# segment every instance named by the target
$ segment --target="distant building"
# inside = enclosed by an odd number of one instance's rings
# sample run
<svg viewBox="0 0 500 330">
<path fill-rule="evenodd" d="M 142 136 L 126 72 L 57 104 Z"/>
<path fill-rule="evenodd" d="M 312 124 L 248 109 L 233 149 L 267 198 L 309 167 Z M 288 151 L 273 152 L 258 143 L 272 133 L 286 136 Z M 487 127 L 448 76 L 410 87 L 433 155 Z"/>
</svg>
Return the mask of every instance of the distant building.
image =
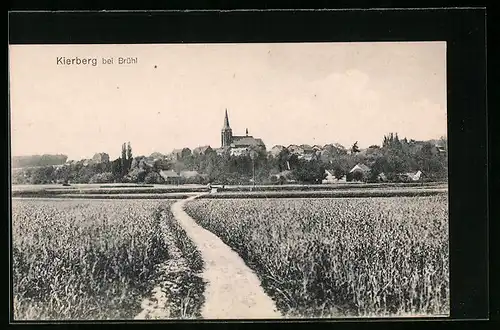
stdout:
<svg viewBox="0 0 500 330">
<path fill-rule="evenodd" d="M 269 153 L 273 156 L 275 157 L 279 155 L 282 151 L 286 149 L 284 146 L 280 145 L 275 145 L 270 151 Z"/>
<path fill-rule="evenodd" d="M 177 160 L 181 157 L 182 153 L 182 149 L 173 149 L 171 153 L 167 155 L 167 159 L 170 160 Z"/>
<path fill-rule="evenodd" d="M 298 155 L 302 155 L 304 154 L 304 150 L 299 146 L 294 144 L 292 144 L 287 147 L 287 148 L 291 155 L 292 154 Z"/>
<path fill-rule="evenodd" d="M 226 108 L 223 127 L 221 131 L 221 148 L 260 148 L 264 150 L 266 149 L 264 142 L 259 138 L 255 138 L 252 136 L 248 135 L 248 129 L 246 129 L 246 136 L 239 136 L 233 135 L 232 130 L 229 123 L 228 114 Z"/>
<path fill-rule="evenodd" d="M 172 170 L 164 170 L 160 171 L 160 176 L 164 179 L 166 184 L 175 184 L 177 185 L 181 183 L 181 181 L 182 177 L 174 171 Z"/>
<path fill-rule="evenodd" d="M 185 179 L 189 179 L 196 178 L 198 176 L 200 176 L 200 173 L 196 171 L 186 170 L 184 170 L 180 172 L 180 176 Z"/>
<path fill-rule="evenodd" d="M 300 155 L 299 154 L 298 159 L 302 159 L 308 161 L 310 161 L 314 159 L 315 158 L 315 154 L 311 153 L 305 153 Z"/>
<path fill-rule="evenodd" d="M 232 156 L 248 156 L 250 151 L 248 147 L 241 147 L 237 148 L 233 148 L 229 149 L 231 157 Z"/>
<path fill-rule="evenodd" d="M 350 173 L 360 172 L 363 173 L 367 173 L 371 171 L 371 170 L 367 165 L 360 163 L 359 163 L 353 167 L 350 171 Z"/>
<path fill-rule="evenodd" d="M 175 149 L 168 155 L 167 159 L 173 161 L 181 159 L 182 157 L 191 155 L 191 150 L 188 148 L 184 148 L 180 149 Z"/>
<path fill-rule="evenodd" d="M 386 177 L 385 173 L 380 173 L 377 177 L 378 180 L 383 182 L 386 181 L 387 181 L 387 175 Z"/>
<path fill-rule="evenodd" d="M 201 146 L 194 149 L 193 148 L 192 154 L 195 155 L 204 155 L 214 150 L 208 145 L 206 146 Z"/>
<path fill-rule="evenodd" d="M 109 162 L 109 155 L 106 153 L 97 153 L 93 156 L 92 161 L 94 163 L 105 163 Z"/>
<path fill-rule="evenodd" d="M 208 175 L 197 172 L 198 171 L 182 170 L 179 175 L 181 176 L 182 180 L 183 183 L 194 184 L 199 184 L 203 183 L 208 180 Z"/>
<path fill-rule="evenodd" d="M 399 175 L 399 179 L 403 181 L 420 181 L 422 177 L 423 174 L 420 170 L 415 173 L 410 172 L 408 173 L 404 173 Z"/>
<path fill-rule="evenodd" d="M 271 180 L 281 183 L 295 183 L 296 181 L 293 176 L 292 172 L 290 170 L 286 170 L 279 173 L 272 175 L 271 176 Z"/>
<path fill-rule="evenodd" d="M 228 150 L 227 148 L 218 148 L 215 150 L 217 155 L 219 156 L 223 156 Z"/>
<path fill-rule="evenodd" d="M 369 167 L 364 164 L 360 163 L 359 163 L 353 167 L 349 172 L 347 176 L 347 181 L 363 181 L 367 179 L 369 177 L 371 170 Z"/>
<path fill-rule="evenodd" d="M 330 183 L 334 183 L 338 181 L 337 180 L 333 173 L 327 170 L 325 170 L 326 177 L 322 181 L 322 183 L 326 184 Z"/>
<path fill-rule="evenodd" d="M 148 157 L 152 159 L 157 159 L 161 160 L 165 159 L 166 156 L 158 152 L 154 152 Z"/>
<path fill-rule="evenodd" d="M 436 144 L 433 149 L 433 153 L 441 155 L 446 155 L 446 150 L 444 146 L 437 144 Z"/>
<path fill-rule="evenodd" d="M 305 155 L 310 154 L 312 154 L 316 151 L 311 146 L 306 144 L 302 144 L 301 146 L 300 144 L 300 147 Z"/>
</svg>

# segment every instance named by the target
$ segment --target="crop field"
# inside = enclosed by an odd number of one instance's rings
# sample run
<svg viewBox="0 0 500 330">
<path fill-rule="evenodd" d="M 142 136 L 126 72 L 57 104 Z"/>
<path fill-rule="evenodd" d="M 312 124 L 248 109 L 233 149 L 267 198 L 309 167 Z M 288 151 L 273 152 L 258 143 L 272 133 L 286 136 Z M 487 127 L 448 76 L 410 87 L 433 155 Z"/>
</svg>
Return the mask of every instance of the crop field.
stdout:
<svg viewBox="0 0 500 330">
<path fill-rule="evenodd" d="M 12 235 L 14 320 L 35 319 L 132 319 L 141 310 L 141 299 L 148 295 L 158 274 L 157 266 L 171 258 L 164 238 L 165 230 L 170 231 L 177 241 L 185 241 L 168 209 L 172 201 L 144 200 L 28 200 L 12 200 Z M 183 306 L 184 313 L 189 310 L 195 314 L 195 305 Z M 190 261 L 197 261 L 196 256 L 192 255 Z M 191 299 L 193 305 L 197 299 Z"/>
<path fill-rule="evenodd" d="M 283 314 L 290 317 L 301 317 L 443 315 L 449 315 L 448 218 L 448 203 L 446 194 L 436 196 L 414 197 L 355 198 L 338 198 L 242 199 L 200 199 L 187 204 L 186 211 L 202 226 L 218 235 L 225 243 L 235 249 L 246 262 L 258 275 L 266 292 L 272 297 Z"/>
</svg>

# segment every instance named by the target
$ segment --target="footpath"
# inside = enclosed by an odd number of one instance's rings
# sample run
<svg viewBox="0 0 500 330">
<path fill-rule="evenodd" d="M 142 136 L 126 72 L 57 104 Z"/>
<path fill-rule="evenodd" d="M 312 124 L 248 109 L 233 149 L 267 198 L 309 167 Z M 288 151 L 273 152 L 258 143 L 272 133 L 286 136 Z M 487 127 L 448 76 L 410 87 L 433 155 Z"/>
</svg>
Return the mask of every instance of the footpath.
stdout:
<svg viewBox="0 0 500 330">
<path fill-rule="evenodd" d="M 204 263 L 203 279 L 206 281 L 205 300 L 201 313 L 204 319 L 274 319 L 282 317 L 271 298 L 265 293 L 257 276 L 244 262 L 238 254 L 222 242 L 219 237 L 198 225 L 184 210 L 185 204 L 202 195 L 201 194 L 178 201 L 172 205 L 171 210 L 175 218 L 201 253 Z"/>
</svg>

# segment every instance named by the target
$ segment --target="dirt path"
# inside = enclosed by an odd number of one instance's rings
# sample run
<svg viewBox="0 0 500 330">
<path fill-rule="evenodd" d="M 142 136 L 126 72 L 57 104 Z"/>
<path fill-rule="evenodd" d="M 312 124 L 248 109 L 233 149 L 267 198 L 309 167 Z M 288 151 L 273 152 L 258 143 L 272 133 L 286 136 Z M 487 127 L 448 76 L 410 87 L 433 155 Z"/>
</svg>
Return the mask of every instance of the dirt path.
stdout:
<svg viewBox="0 0 500 330">
<path fill-rule="evenodd" d="M 198 225 L 184 210 L 184 205 L 202 194 L 174 203 L 171 208 L 173 215 L 199 250 L 204 261 L 203 277 L 206 282 L 205 301 L 201 314 L 206 319 L 245 319 L 282 318 L 274 303 L 265 293 L 257 276 L 244 262 L 239 255 L 226 245 L 214 234 Z"/>
</svg>

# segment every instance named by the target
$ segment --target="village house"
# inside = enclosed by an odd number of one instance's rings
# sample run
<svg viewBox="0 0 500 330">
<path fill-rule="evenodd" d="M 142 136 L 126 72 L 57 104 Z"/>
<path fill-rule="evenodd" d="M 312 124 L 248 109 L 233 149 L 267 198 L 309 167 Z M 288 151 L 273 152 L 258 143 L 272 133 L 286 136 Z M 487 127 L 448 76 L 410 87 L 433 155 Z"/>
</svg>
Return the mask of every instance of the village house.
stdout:
<svg viewBox="0 0 500 330">
<path fill-rule="evenodd" d="M 272 156 L 277 157 L 282 151 L 286 149 L 284 146 L 280 145 L 275 145 L 269 152 Z"/>
<path fill-rule="evenodd" d="M 414 173 L 413 172 L 403 173 L 399 175 L 399 179 L 403 181 L 420 181 L 423 173 L 420 170 Z"/>
<path fill-rule="evenodd" d="M 301 148 L 304 155 L 309 155 L 314 153 L 316 151 L 311 146 L 306 144 L 302 144 L 301 146 L 300 144 L 300 149 Z"/>
<path fill-rule="evenodd" d="M 171 153 L 167 155 L 167 159 L 170 160 L 177 160 L 181 157 L 182 153 L 182 149 L 174 149 Z"/>
<path fill-rule="evenodd" d="M 219 156 L 223 156 L 226 152 L 227 150 L 228 152 L 228 149 L 222 148 L 219 148 L 215 149 L 217 155 Z"/>
<path fill-rule="evenodd" d="M 109 162 L 109 155 L 106 153 L 97 153 L 93 156 L 92 161 L 92 162 L 96 164 L 99 163 L 105 163 Z"/>
<path fill-rule="evenodd" d="M 287 183 L 295 183 L 296 181 L 293 177 L 293 175 L 291 171 L 290 170 L 286 170 L 281 172 L 270 176 L 270 179 L 275 182 L 278 183 L 282 184 Z"/>
<path fill-rule="evenodd" d="M 249 155 L 249 148 L 247 147 L 242 147 L 240 148 L 231 148 L 230 151 L 230 155 L 233 156 L 245 156 Z"/>
<path fill-rule="evenodd" d="M 208 153 L 213 151 L 213 149 L 208 145 L 204 146 L 200 146 L 196 148 L 193 149 L 192 154 L 195 155 L 199 156 L 200 155 L 206 155 Z"/>
<path fill-rule="evenodd" d="M 292 144 L 287 147 L 287 148 L 291 155 L 292 154 L 298 155 L 302 155 L 304 154 L 304 150 L 299 146 L 294 144 Z"/>
<path fill-rule="evenodd" d="M 336 178 L 331 171 L 327 170 L 325 170 L 326 177 L 322 181 L 323 184 L 335 183 L 337 180 Z"/>
<path fill-rule="evenodd" d="M 350 170 L 348 175 L 347 177 L 347 181 L 363 181 L 367 179 L 369 177 L 371 170 L 369 167 L 364 164 L 360 163 L 358 163 Z"/>
<path fill-rule="evenodd" d="M 323 149 L 323 147 L 319 145 L 313 145 L 312 148 L 315 153 L 321 153 Z"/>
<path fill-rule="evenodd" d="M 384 182 L 387 181 L 387 175 L 386 177 L 385 173 L 380 173 L 377 177 L 378 181 Z"/>
<path fill-rule="evenodd" d="M 444 155 L 446 155 L 446 151 L 445 147 L 438 144 L 436 144 L 433 149 L 433 151 L 432 149 L 433 154 Z"/>
<path fill-rule="evenodd" d="M 325 184 L 338 183 L 345 183 L 346 181 L 346 176 L 344 175 L 343 177 L 339 178 L 338 178 L 334 175 L 332 171 L 328 170 L 325 170 L 326 178 L 321 182 Z"/>
<path fill-rule="evenodd" d="M 184 170 L 179 173 L 180 177 L 181 176 L 183 184 L 184 183 L 195 183 L 199 184 L 203 182 L 204 180 L 208 179 L 208 175 L 199 173 L 198 171 L 190 170 Z"/>
<path fill-rule="evenodd" d="M 182 180 L 181 176 L 176 172 L 173 170 L 161 170 L 159 174 L 164 179 L 166 184 L 173 184 L 177 185 L 181 184 L 181 180 Z"/>
<path fill-rule="evenodd" d="M 175 149 L 168 155 L 167 159 L 171 161 L 179 160 L 180 159 L 184 156 L 192 155 L 191 154 L 191 150 L 188 148 L 184 148 L 180 149 Z"/>
<path fill-rule="evenodd" d="M 306 154 L 302 154 L 298 156 L 298 159 L 302 159 L 308 161 L 310 161 L 314 159 L 315 158 L 315 154 L 313 153 L 304 153 Z"/>
</svg>

